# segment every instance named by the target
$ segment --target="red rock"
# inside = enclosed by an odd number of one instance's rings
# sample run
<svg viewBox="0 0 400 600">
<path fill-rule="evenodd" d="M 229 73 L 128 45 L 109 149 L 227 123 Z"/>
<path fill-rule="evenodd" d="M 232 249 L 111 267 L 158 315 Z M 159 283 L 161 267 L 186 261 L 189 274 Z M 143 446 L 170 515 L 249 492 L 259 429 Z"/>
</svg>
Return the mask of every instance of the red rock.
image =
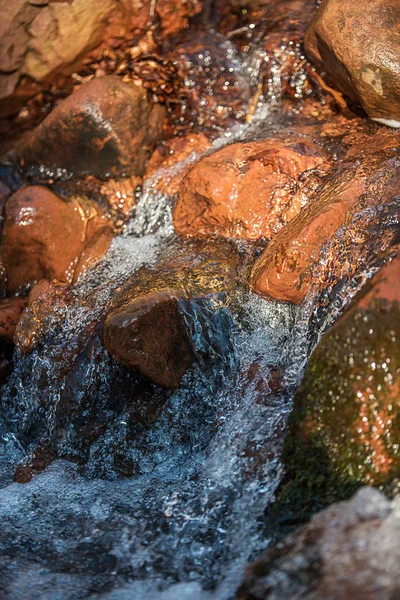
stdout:
<svg viewBox="0 0 400 600">
<path fill-rule="evenodd" d="M 7 289 L 10 294 L 20 291 L 41 279 L 57 279 L 63 281 L 71 281 L 76 262 L 85 245 L 88 219 L 85 214 L 85 207 L 80 204 L 78 200 L 64 201 L 44 186 L 30 186 L 21 189 L 10 197 L 6 202 L 1 257 L 8 275 Z M 97 229 L 92 225 L 93 233 Z"/>
<path fill-rule="evenodd" d="M 88 241 L 78 260 L 74 273 L 72 283 L 76 283 L 86 270 L 95 266 L 107 252 L 113 239 L 115 234 L 111 227 L 105 226 L 97 231 L 95 235 Z"/>
<path fill-rule="evenodd" d="M 369 207 L 376 210 L 387 205 L 394 223 L 399 207 L 396 200 L 400 183 L 400 172 L 397 134 L 383 131 L 370 138 L 363 138 L 347 154 L 332 177 L 328 176 L 326 183 L 302 212 L 280 231 L 254 265 L 250 278 L 250 286 L 263 297 L 298 303 L 304 300 L 312 286 L 318 291 L 345 277 L 351 277 L 356 271 L 360 260 L 368 265 L 396 241 L 396 228 L 387 227 L 379 213 L 370 223 L 366 212 L 363 219 L 357 219 L 357 212 Z M 315 279 L 315 269 L 319 262 L 323 249 L 329 241 L 331 245 L 318 274 L 318 280 Z M 342 238 L 335 238 L 340 228 L 347 224 Z M 381 244 L 375 244 L 378 237 Z M 356 243 L 358 239 L 364 243 Z"/>
<path fill-rule="evenodd" d="M 396 127 L 400 127 L 400 44 L 398 32 L 398 25 L 400 21 L 400 5 L 398 0 L 375 0 L 371 2 L 362 2 L 350 3 L 345 0 L 323 0 L 305 37 L 305 49 L 308 57 L 326 76 L 328 83 L 340 91 L 354 103 L 362 106 L 370 118 Z"/>
<path fill-rule="evenodd" d="M 64 169 L 77 175 L 88 173 L 101 176 L 108 174 L 119 175 L 123 173 L 142 176 L 151 146 L 159 137 L 166 110 L 160 105 L 151 105 L 147 100 L 145 91 L 137 85 L 122 82 L 120 78 L 114 75 L 96 79 L 82 86 L 58 105 L 21 145 L 17 151 L 17 157 L 23 168 L 42 165 L 51 170 Z"/>
<path fill-rule="evenodd" d="M 299 178 L 307 171 L 314 169 L 326 161 L 323 149 L 305 136 L 295 135 L 284 137 L 276 137 L 248 143 L 236 143 L 226 147 L 202 159 L 187 175 L 180 186 L 178 200 L 173 214 L 175 229 L 180 235 L 203 236 L 220 236 L 255 240 L 272 237 L 288 220 L 297 214 L 306 200 L 306 196 L 298 187 Z"/>
<path fill-rule="evenodd" d="M 19 298 L 6 298 L 0 301 L 0 340 L 12 343 L 15 330 L 22 313 L 26 305 L 26 300 Z"/>
<path fill-rule="evenodd" d="M 43 341 L 43 337 L 56 311 L 61 314 L 69 304 L 69 286 L 59 283 L 54 283 L 44 280 L 37 283 L 32 289 L 29 295 L 27 307 L 23 313 L 21 318 L 16 326 L 14 340 L 18 349 L 25 353 L 31 352 L 36 345 Z"/>
<path fill-rule="evenodd" d="M 146 179 L 152 178 L 159 171 L 158 177 L 155 178 L 153 186 L 161 192 L 169 195 L 173 195 L 177 193 L 181 181 L 194 164 L 189 158 L 193 157 L 194 163 L 198 161 L 201 154 L 210 148 L 211 143 L 205 135 L 201 133 L 195 133 L 193 134 L 180 137 L 176 137 L 162 145 L 158 146 L 154 152 L 148 164 L 146 174 Z"/>
</svg>

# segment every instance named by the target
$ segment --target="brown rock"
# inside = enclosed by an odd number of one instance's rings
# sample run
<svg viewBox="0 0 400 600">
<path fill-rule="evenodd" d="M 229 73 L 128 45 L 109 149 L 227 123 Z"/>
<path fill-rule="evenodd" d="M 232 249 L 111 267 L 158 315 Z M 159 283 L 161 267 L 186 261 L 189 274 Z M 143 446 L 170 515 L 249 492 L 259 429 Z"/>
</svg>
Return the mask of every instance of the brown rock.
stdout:
<svg viewBox="0 0 400 600">
<path fill-rule="evenodd" d="M 22 313 L 26 305 L 26 300 L 19 298 L 6 298 L 0 301 L 0 340 L 12 343 L 15 330 Z"/>
<path fill-rule="evenodd" d="M 64 201 L 48 189 L 40 186 L 30 186 L 21 189 L 8 199 L 5 206 L 5 219 L 1 255 L 8 278 L 7 287 L 8 293 L 14 293 L 23 289 L 41 279 L 58 279 L 62 281 L 71 281 L 75 264 L 85 245 L 88 220 L 85 215 L 84 209 L 78 200 Z"/>
<path fill-rule="evenodd" d="M 397 201 L 400 172 L 397 134 L 381 131 L 371 138 L 363 138 L 348 152 L 332 177 L 328 176 L 323 189 L 317 193 L 304 210 L 279 232 L 254 265 L 250 279 L 250 286 L 263 297 L 299 303 L 305 299 L 312 285 L 316 291 L 333 284 L 344 277 L 352 277 L 360 264 L 368 265 L 396 241 L 398 233 L 395 223 L 400 208 Z M 329 251 L 316 276 L 315 271 L 322 253 L 329 241 Z M 385 226 L 385 206 L 393 226 Z M 371 210 L 363 213 L 363 218 L 358 218 L 356 213 L 367 208 Z M 340 228 L 347 224 L 342 236 L 337 237 Z M 378 238 L 381 244 L 376 244 Z"/>
<path fill-rule="evenodd" d="M 111 227 L 105 226 L 97 231 L 95 235 L 88 241 L 78 260 L 73 276 L 72 283 L 76 283 L 86 270 L 95 266 L 107 252 L 113 239 L 115 234 Z"/>
<path fill-rule="evenodd" d="M 305 48 L 308 58 L 322 71 L 326 74 L 328 82 L 356 104 L 360 104 L 372 119 L 396 127 L 400 127 L 400 41 L 398 33 L 400 18 L 400 6 L 398 0 L 375 0 L 371 2 L 361 2 L 349 4 L 346 0 L 323 0 L 314 20 L 305 36 Z"/>
<path fill-rule="evenodd" d="M 105 320 L 103 340 L 104 345 L 116 360 L 129 367 L 142 373 L 159 385 L 169 388 L 178 387 L 183 376 L 195 358 L 179 304 L 208 297 L 232 289 L 236 277 L 237 259 L 229 244 L 219 243 L 214 245 L 197 243 L 175 244 L 154 268 L 143 268 L 136 275 L 129 289 L 120 300 L 120 306 L 111 311 Z"/>
<path fill-rule="evenodd" d="M 173 292 L 164 291 L 152 293 L 134 300 L 111 313 L 106 321 L 104 333 L 104 344 L 117 361 L 139 371 L 160 385 L 170 388 L 178 387 L 183 376 L 194 360 L 194 354 L 180 314 L 178 308 L 178 299 Z"/>
<path fill-rule="evenodd" d="M 146 174 L 146 179 L 153 178 L 152 186 L 161 192 L 169 195 L 173 195 L 177 193 L 180 183 L 192 166 L 199 158 L 201 154 L 210 148 L 211 143 L 205 135 L 201 133 L 195 133 L 193 134 L 180 137 L 176 137 L 162 145 L 158 146 L 154 152 L 148 164 Z"/>
<path fill-rule="evenodd" d="M 137 85 L 124 83 L 116 76 L 108 76 L 94 80 L 82 86 L 61 103 L 38 127 L 17 151 L 17 156 L 22 166 L 26 167 L 43 165 L 50 169 L 60 168 L 76 174 L 89 173 L 102 176 L 109 174 L 117 175 L 126 174 L 139 175 L 143 174 L 150 147 L 160 134 L 165 113 L 165 109 L 159 105 L 149 105 L 144 90 Z"/>
<path fill-rule="evenodd" d="M 202 159 L 187 175 L 180 186 L 178 199 L 174 212 L 174 224 L 177 232 L 182 235 L 203 236 L 222 236 L 255 240 L 272 237 L 285 223 L 298 213 L 307 198 L 298 187 L 299 180 L 306 171 L 310 171 L 326 161 L 323 149 L 305 136 L 293 135 L 285 137 L 276 137 L 248 143 L 236 143 L 226 147 Z"/>
</svg>

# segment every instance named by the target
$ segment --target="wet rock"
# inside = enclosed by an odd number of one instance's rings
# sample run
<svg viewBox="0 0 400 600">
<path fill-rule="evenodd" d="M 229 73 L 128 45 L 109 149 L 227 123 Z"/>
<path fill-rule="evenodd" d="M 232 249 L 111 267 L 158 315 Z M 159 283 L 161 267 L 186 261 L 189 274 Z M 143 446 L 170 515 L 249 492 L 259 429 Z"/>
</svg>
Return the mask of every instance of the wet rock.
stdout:
<svg viewBox="0 0 400 600">
<path fill-rule="evenodd" d="M 313 22 L 305 35 L 305 48 L 308 57 L 318 68 L 326 74 L 328 82 L 353 102 L 362 106 L 370 118 L 394 127 L 400 127 L 400 48 L 397 30 L 400 17 L 400 7 L 397 0 L 378 0 L 373 2 L 349 4 L 344 0 L 323 0 Z"/>
<path fill-rule="evenodd" d="M 236 594 L 237 600 L 263 600 L 270 599 L 283 600 L 301 598 L 312 600 L 323 598 L 329 600 L 359 598 L 374 600 L 381 598 L 397 598 L 400 593 L 400 550 L 398 542 L 400 531 L 400 500 L 388 501 L 382 493 L 370 488 L 363 488 L 348 502 L 340 502 L 315 516 L 310 523 L 271 549 L 247 570 L 244 582 Z"/>
<path fill-rule="evenodd" d="M 17 151 L 17 157 L 24 168 L 42 165 L 51 171 L 59 169 L 78 174 L 90 173 L 98 176 L 127 174 L 136 175 L 143 175 L 150 148 L 160 134 L 165 113 L 165 109 L 159 105 L 150 105 L 142 88 L 136 85 L 124 83 L 115 75 L 96 79 L 82 86 L 57 106 L 20 147 Z"/>
<path fill-rule="evenodd" d="M 327 176 L 325 185 L 315 193 L 305 208 L 278 233 L 255 264 L 250 277 L 250 286 L 263 297 L 298 303 L 303 301 L 312 288 L 317 291 L 333 286 L 345 277 L 352 277 L 360 264 L 370 264 L 391 245 L 396 243 L 399 236 L 398 219 L 400 208 L 397 198 L 400 173 L 399 137 L 389 131 L 381 131 L 370 137 L 364 136 L 348 150 L 335 172 Z M 319 264 L 324 253 L 323 263 Z"/>
<path fill-rule="evenodd" d="M 187 175 L 180 186 L 178 200 L 173 214 L 175 230 L 181 235 L 202 236 L 218 236 L 240 238 L 255 240 L 272 237 L 285 223 L 296 215 L 307 201 L 307 195 L 301 187 L 300 181 L 306 187 L 306 177 L 313 175 L 312 170 L 321 165 L 327 160 L 324 150 L 305 135 L 295 133 L 287 136 L 278 136 L 258 141 L 232 144 L 202 159 Z"/>
<path fill-rule="evenodd" d="M 63 281 L 71 281 L 76 262 L 85 246 L 88 230 L 88 222 L 93 221 L 91 225 L 92 234 L 101 224 L 101 218 L 96 226 L 97 214 L 93 208 L 93 219 L 88 219 L 85 213 L 86 206 L 77 199 L 66 201 L 57 196 L 46 187 L 30 186 L 21 189 L 10 197 L 6 203 L 1 256 L 7 273 L 7 291 L 11 294 L 22 290 L 41 279 L 57 279 Z"/>
<path fill-rule="evenodd" d="M 43 334 L 48 333 L 48 328 L 52 320 L 54 314 L 58 314 L 63 315 L 71 299 L 69 286 L 60 283 L 43 280 L 37 283 L 32 289 L 29 295 L 27 306 L 15 329 L 15 333 L 14 340 L 17 348 L 26 354 L 32 351 L 35 346 L 43 340 Z"/>
<path fill-rule="evenodd" d="M 146 179 L 153 179 L 152 186 L 161 192 L 170 195 L 176 194 L 182 180 L 193 165 L 193 163 L 198 161 L 202 153 L 210 148 L 211 143 L 207 137 L 201 133 L 195 133 L 193 134 L 180 137 L 176 137 L 157 147 L 148 163 L 146 174 Z"/>
<path fill-rule="evenodd" d="M 168 255 L 159 261 L 155 268 L 144 268 L 139 271 L 129 289 L 121 299 L 120 306 L 114 309 L 106 318 L 103 339 L 105 347 L 117 361 L 144 374 L 158 384 L 168 388 L 178 387 L 183 376 L 195 359 L 195 355 L 184 319 L 185 305 L 189 302 L 198 302 L 231 289 L 234 284 L 237 266 L 236 256 L 229 244 L 195 244 L 173 246 Z"/>
<path fill-rule="evenodd" d="M 86 270 L 95 266 L 107 252 L 115 235 L 114 231 L 111 227 L 105 226 L 97 231 L 95 235 L 88 241 L 78 260 L 73 276 L 72 283 L 76 283 Z"/>
<path fill-rule="evenodd" d="M 294 399 L 294 408 L 290 417 L 283 452 L 286 475 L 267 523 L 276 531 L 278 522 L 280 528 L 306 521 L 311 514 L 335 501 L 349 498 L 355 490 L 363 484 L 382 486 L 389 492 L 400 476 L 400 463 L 398 459 L 400 412 L 400 353 L 399 348 L 400 326 L 400 256 L 396 257 L 376 274 L 358 294 L 347 311 L 322 339 L 312 355 L 302 384 Z"/>
</svg>

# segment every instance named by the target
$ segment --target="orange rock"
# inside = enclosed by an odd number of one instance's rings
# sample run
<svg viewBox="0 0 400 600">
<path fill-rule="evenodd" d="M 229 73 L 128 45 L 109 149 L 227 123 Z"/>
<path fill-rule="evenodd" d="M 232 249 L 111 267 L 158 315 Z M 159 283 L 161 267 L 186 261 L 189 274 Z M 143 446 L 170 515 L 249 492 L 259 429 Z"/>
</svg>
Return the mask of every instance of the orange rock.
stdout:
<svg viewBox="0 0 400 600">
<path fill-rule="evenodd" d="M 304 300 L 312 285 L 320 289 L 326 287 L 329 281 L 337 281 L 345 276 L 350 277 L 356 272 L 358 256 L 365 256 L 364 261 L 372 261 L 396 241 L 396 230 L 383 225 L 378 215 L 372 224 L 367 225 L 367 220 L 357 219 L 352 225 L 352 220 L 357 214 L 357 209 L 361 210 L 367 208 L 376 209 L 387 204 L 394 220 L 399 208 L 396 202 L 400 180 L 400 169 L 398 159 L 398 135 L 383 130 L 373 137 L 350 149 L 333 177 L 328 179 L 322 190 L 310 201 L 306 208 L 283 229 L 277 235 L 254 265 L 250 279 L 250 286 L 263 297 L 298 303 Z M 314 280 L 314 270 L 327 243 L 333 241 L 339 229 L 346 224 L 348 233 L 347 237 L 333 245 L 326 260 L 327 267 L 320 273 L 318 281 Z M 372 227 L 381 227 L 379 235 Z M 378 235 L 380 242 L 379 247 L 375 242 Z"/>
<path fill-rule="evenodd" d="M 162 145 L 158 146 L 154 152 L 148 164 L 146 174 L 146 179 L 154 177 L 154 181 L 153 186 L 161 192 L 169 195 L 173 195 L 177 193 L 181 181 L 193 165 L 193 161 L 197 162 L 199 155 L 211 147 L 211 143 L 205 135 L 201 133 L 196 133 L 180 137 L 176 137 Z"/>
<path fill-rule="evenodd" d="M 147 100 L 146 93 L 140 86 L 122 82 L 120 78 L 114 75 L 95 79 L 83 85 L 58 105 L 21 145 L 17 151 L 17 157 L 23 168 L 42 165 L 51 170 L 64 169 L 75 174 L 89 173 L 102 176 L 109 174 L 116 175 L 126 174 L 135 175 L 143 175 L 150 147 L 160 135 L 166 110 L 160 105 L 151 105 Z"/>
<path fill-rule="evenodd" d="M 41 279 L 57 279 L 63 281 L 71 281 L 75 264 L 85 245 L 87 229 L 87 219 L 84 208 L 77 200 L 64 201 L 44 186 L 30 186 L 21 189 L 10 197 L 6 203 L 1 256 L 8 276 L 7 291 L 11 294 L 22 290 Z"/>
<path fill-rule="evenodd" d="M 389 125 L 400 127 L 400 45 L 398 31 L 400 19 L 400 5 L 398 0 L 375 0 L 371 2 L 362 2 L 350 3 L 345 0 L 323 0 L 305 37 L 305 48 L 308 58 L 326 75 L 328 82 L 356 104 L 360 104 L 371 118 Z"/>
<path fill-rule="evenodd" d="M 88 269 L 96 265 L 107 252 L 114 237 L 114 232 L 111 227 L 105 226 L 97 231 L 97 232 L 87 243 L 79 258 L 78 262 L 76 266 L 73 278 L 72 283 L 76 283 L 84 272 Z"/>
<path fill-rule="evenodd" d="M 180 235 L 203 236 L 220 236 L 256 240 L 272 237 L 286 222 L 298 213 L 307 198 L 298 188 L 299 179 L 305 172 L 310 171 L 326 161 L 323 149 L 305 136 L 292 135 L 285 138 L 270 138 L 253 142 L 232 144 L 202 159 L 187 175 L 180 186 L 178 200 L 173 214 L 175 229 Z"/>
</svg>

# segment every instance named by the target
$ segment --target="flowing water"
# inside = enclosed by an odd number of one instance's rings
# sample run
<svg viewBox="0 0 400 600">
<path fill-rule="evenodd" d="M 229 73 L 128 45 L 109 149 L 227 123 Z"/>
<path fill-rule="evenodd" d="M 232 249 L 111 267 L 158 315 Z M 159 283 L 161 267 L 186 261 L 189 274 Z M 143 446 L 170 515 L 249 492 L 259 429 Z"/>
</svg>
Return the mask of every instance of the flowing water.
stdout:
<svg viewBox="0 0 400 600">
<path fill-rule="evenodd" d="M 324 330 L 337 316 L 371 271 L 361 263 L 355 278 L 334 289 L 324 303 L 313 290 L 301 308 L 278 302 L 267 302 L 245 290 L 203 302 L 184 302 L 180 305 L 197 359 L 177 391 L 165 392 L 113 362 L 101 346 L 91 325 L 100 321 L 109 302 L 142 265 L 153 265 L 174 240 L 169 199 L 155 191 L 152 179 L 144 190 L 135 214 L 123 234 L 114 241 L 105 259 L 74 287 L 69 305 L 56 307 L 46 323 L 45 343 L 26 356 L 16 352 L 14 371 L 3 394 L 0 427 L 0 546 L 2 566 L 0 584 L 4 598 L 63 600 L 91 598 L 150 600 L 227 600 L 233 597 L 247 563 L 268 547 L 263 520 L 264 511 L 272 501 L 282 475 L 280 456 L 291 400 L 303 374 L 307 358 Z M 60 457 L 25 485 L 11 482 L 15 466 L 45 440 L 52 440 Z M 281 120 L 264 107 L 250 124 L 234 128 L 214 142 L 214 149 L 235 139 L 255 138 L 282 126 Z M 100 433 L 86 444 L 84 431 L 92 426 Z M 272 384 L 274 372 L 280 378 L 278 389 Z M 328 268 L 322 258 L 319 270 Z"/>
</svg>

